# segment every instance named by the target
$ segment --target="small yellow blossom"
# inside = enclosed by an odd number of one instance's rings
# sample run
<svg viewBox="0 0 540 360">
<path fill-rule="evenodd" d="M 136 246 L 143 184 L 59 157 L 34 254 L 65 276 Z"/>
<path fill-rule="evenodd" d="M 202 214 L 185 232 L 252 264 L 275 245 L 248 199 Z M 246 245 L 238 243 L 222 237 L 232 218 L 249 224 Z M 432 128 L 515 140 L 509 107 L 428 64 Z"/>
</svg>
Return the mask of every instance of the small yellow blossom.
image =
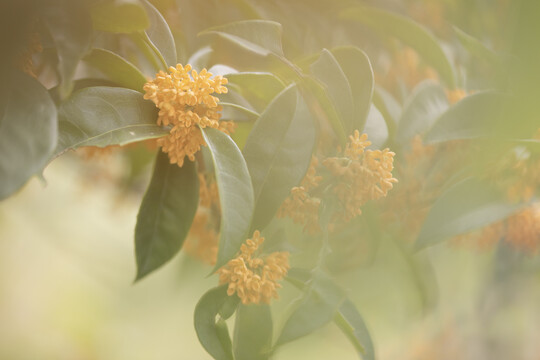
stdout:
<svg viewBox="0 0 540 360">
<path fill-rule="evenodd" d="M 446 93 L 448 100 L 450 104 L 454 104 L 466 97 L 467 94 L 465 90 L 461 89 L 455 89 L 451 90 L 447 90 Z"/>
<path fill-rule="evenodd" d="M 286 276 L 289 268 L 289 252 L 274 252 L 264 257 L 256 256 L 259 246 L 264 242 L 264 238 L 260 236 L 260 232 L 258 230 L 254 232 L 252 239 L 248 239 L 241 247 L 239 255 L 235 258 L 231 260 L 223 267 L 218 270 L 221 285 L 228 283 L 227 295 L 231 296 L 237 294 L 243 304 L 249 304 L 270 303 L 272 298 L 278 298 L 277 290 L 282 286 L 277 282 Z"/>
<path fill-rule="evenodd" d="M 169 135 L 158 140 L 158 145 L 162 146 L 162 150 L 169 154 L 170 162 L 182 166 L 186 156 L 193 162 L 194 156 L 205 142 L 200 128 L 210 127 L 229 133 L 234 129 L 234 125 L 227 122 L 219 122 L 222 108 L 218 105 L 219 99 L 211 94 L 227 93 L 227 88 L 223 85 L 227 84 L 227 79 L 219 75 L 212 78 L 213 74 L 204 69 L 198 74 L 188 63 L 185 67 L 179 64 L 175 67 L 169 67 L 169 72 L 160 71 L 153 80 L 148 81 L 144 86 L 145 93 L 144 98 L 153 101 L 159 109 L 157 124 L 171 127 Z"/>
<path fill-rule="evenodd" d="M 533 254 L 537 253 L 540 249 L 540 203 L 537 203 L 510 217 L 507 222 L 507 233 L 505 237 L 505 240 L 517 249 Z"/>
</svg>

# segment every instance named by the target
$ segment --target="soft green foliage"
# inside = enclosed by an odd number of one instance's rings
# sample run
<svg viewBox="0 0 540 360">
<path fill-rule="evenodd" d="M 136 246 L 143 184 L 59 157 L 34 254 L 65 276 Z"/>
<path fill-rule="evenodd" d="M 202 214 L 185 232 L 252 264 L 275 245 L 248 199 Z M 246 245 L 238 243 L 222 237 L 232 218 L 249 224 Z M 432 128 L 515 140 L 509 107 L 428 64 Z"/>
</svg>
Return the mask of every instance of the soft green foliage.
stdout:
<svg viewBox="0 0 540 360">
<path fill-rule="evenodd" d="M 233 352 L 236 360 L 261 360 L 268 359 L 270 355 L 270 351 L 272 343 L 272 334 L 273 328 L 271 312 L 268 305 L 260 304 L 262 305 L 240 305 L 236 312 L 235 327 L 233 340 L 234 344 Z"/>
</svg>

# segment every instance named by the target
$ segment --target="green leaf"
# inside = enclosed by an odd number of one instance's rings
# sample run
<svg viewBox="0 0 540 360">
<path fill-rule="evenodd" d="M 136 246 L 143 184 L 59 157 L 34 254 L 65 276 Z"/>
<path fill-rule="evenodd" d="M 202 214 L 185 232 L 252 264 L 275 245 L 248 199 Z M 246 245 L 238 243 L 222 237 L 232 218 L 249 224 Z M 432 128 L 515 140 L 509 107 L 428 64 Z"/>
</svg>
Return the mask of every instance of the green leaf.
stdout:
<svg viewBox="0 0 540 360">
<path fill-rule="evenodd" d="M 364 126 L 369 113 L 374 89 L 374 74 L 368 57 L 363 51 L 356 47 L 348 46 L 332 49 L 332 53 L 339 64 L 345 75 L 348 80 L 352 94 L 354 106 L 354 116 L 350 132 L 356 129 L 361 130 Z"/>
<path fill-rule="evenodd" d="M 219 246 L 216 264 L 213 273 L 235 256 L 243 242 L 247 239 L 250 224 L 254 208 L 254 198 L 252 185 L 246 163 L 238 147 L 230 137 L 217 129 L 205 128 L 201 130 L 211 153 L 214 166 L 219 193 L 220 203 L 222 213 L 221 220 Z"/>
<path fill-rule="evenodd" d="M 136 281 L 142 278 L 163 265 L 175 256 L 182 246 L 190 228 L 198 205 L 199 185 L 195 163 L 191 161 L 185 161 L 182 167 L 170 163 L 168 155 L 159 151 L 156 160 L 153 176 L 143 200 L 137 218 L 137 222 L 135 230 L 135 249 L 137 264 L 137 272 Z"/>
<path fill-rule="evenodd" d="M 228 298 L 227 291 L 228 284 L 224 284 L 210 290 L 203 295 L 196 306 L 194 314 L 194 323 L 196 332 L 200 342 L 207 352 L 216 360 L 233 360 L 232 347 L 231 342 L 225 322 L 218 320 L 216 323 L 216 317 L 222 307 Z"/>
<path fill-rule="evenodd" d="M 270 307 L 264 304 L 258 305 L 243 305 L 241 304 L 238 309 L 236 315 L 235 327 L 233 341 L 233 348 L 235 360 L 265 360 L 269 358 L 272 342 L 272 335 L 273 327 Z"/>
<path fill-rule="evenodd" d="M 363 132 L 368 134 L 369 140 L 375 148 L 382 148 L 388 140 L 389 133 L 386 121 L 380 111 L 372 104 L 370 110 Z"/>
<path fill-rule="evenodd" d="M 404 145 L 409 145 L 411 140 L 418 134 L 422 135 L 429 130 L 442 113 L 448 109 L 449 105 L 447 97 L 443 88 L 436 83 L 429 81 L 425 81 L 418 85 L 404 107 L 397 129 L 396 139 L 399 144 Z"/>
<path fill-rule="evenodd" d="M 259 111 L 263 111 L 272 99 L 285 88 L 284 83 L 271 73 L 255 72 L 244 72 L 240 73 L 228 74 L 225 76 L 228 80 L 229 84 L 228 86 L 233 87 Z"/>
<path fill-rule="evenodd" d="M 281 43 L 282 29 L 281 24 L 273 21 L 261 20 L 244 20 L 210 28 L 200 33 L 199 35 L 210 34 L 215 34 L 245 49 L 262 56 L 273 54 L 279 57 L 284 57 Z"/>
<path fill-rule="evenodd" d="M 455 88 L 455 77 L 452 65 L 449 61 L 436 38 L 424 27 L 412 20 L 395 13 L 369 6 L 357 6 L 344 10 L 339 14 L 343 18 L 358 21 L 380 32 L 384 35 L 394 36 L 417 51 L 429 65 L 436 69 L 441 77 L 450 88 Z"/>
<path fill-rule="evenodd" d="M 353 303 L 349 300 L 345 300 L 339 308 L 334 320 L 338 326 L 351 342 L 363 360 L 375 360 L 375 355 L 373 343 L 371 337 L 363 319 Z"/>
<path fill-rule="evenodd" d="M 488 64 L 494 67 L 495 70 L 501 70 L 502 64 L 499 56 L 494 52 L 488 48 L 479 40 L 466 33 L 457 27 L 453 26 L 454 31 L 458 39 L 464 48 L 469 51 L 472 55 L 484 61 Z"/>
<path fill-rule="evenodd" d="M 175 66 L 178 62 L 175 41 L 169 26 L 164 18 L 158 10 L 147 0 L 142 0 L 142 2 L 150 20 L 150 25 L 145 31 L 153 45 L 158 49 L 168 66 Z"/>
<path fill-rule="evenodd" d="M 311 72 L 323 85 L 325 91 L 335 106 L 337 110 L 346 133 L 352 133 L 354 125 L 355 112 L 351 88 L 349 82 L 339 64 L 332 54 L 327 50 L 323 48 L 321 55 L 318 60 L 311 65 Z"/>
<path fill-rule="evenodd" d="M 252 121 L 256 119 L 260 116 L 257 112 L 236 104 L 230 103 L 220 102 L 219 105 L 223 107 L 222 115 L 220 120 L 228 121 L 243 122 L 247 122 Z"/>
<path fill-rule="evenodd" d="M 129 89 L 110 87 L 89 87 L 76 92 L 59 107 L 59 139 L 55 154 L 59 155 L 67 150 L 83 146 L 96 146 L 103 147 L 111 145 L 123 145 L 134 142 L 166 135 L 168 131 L 156 125 L 157 111 L 155 107 L 150 101 L 144 100 L 141 93 Z"/>
<path fill-rule="evenodd" d="M 472 139 L 490 136 L 494 134 L 503 119 L 504 109 L 508 102 L 508 98 L 504 95 L 500 93 L 492 91 L 485 91 L 476 93 L 465 98 L 452 106 L 438 118 L 426 135 L 425 139 L 426 143 L 433 143 L 452 140 L 465 139 Z"/>
<path fill-rule="evenodd" d="M 378 109 L 379 109 L 385 120 L 387 126 L 390 139 L 395 139 L 396 128 L 402 113 L 402 107 L 393 96 L 392 94 L 391 94 L 383 88 L 377 86 L 373 95 L 373 105 Z"/>
<path fill-rule="evenodd" d="M 193 53 L 188 59 L 187 64 L 192 65 L 193 69 L 200 70 L 209 66 L 214 50 L 209 46 L 204 46 Z"/>
<path fill-rule="evenodd" d="M 57 139 L 57 112 L 56 107 L 45 88 L 33 78 L 18 71 L 6 71 L 3 76 L 3 85 L 0 92 L 0 200 L 4 199 L 20 188 L 33 175 L 42 171 L 56 145 Z"/>
<path fill-rule="evenodd" d="M 92 37 L 92 31 L 91 20 L 89 15 L 85 8 L 76 2 L 68 0 L 54 2 L 54 5 L 44 7 L 42 18 L 50 34 L 56 50 L 58 59 L 57 69 L 60 76 L 61 82 L 59 90 L 59 94 L 63 98 L 67 97 L 72 90 L 73 86 L 72 80 L 77 66 L 79 62 L 89 50 Z"/>
<path fill-rule="evenodd" d="M 281 345 L 309 334 L 325 325 L 333 320 L 339 308 L 345 299 L 343 291 L 336 285 L 334 281 L 324 274 L 319 272 L 313 276 L 312 280 L 307 285 L 304 289 L 304 294 L 293 306 L 295 309 L 286 322 L 277 341 L 275 346 Z"/>
<path fill-rule="evenodd" d="M 456 184 L 439 197 L 433 205 L 423 225 L 415 244 L 417 250 L 437 243 L 454 236 L 478 229 L 505 218 L 520 209 L 523 205 L 509 202 L 505 194 L 490 184 L 476 178 L 468 178 Z"/>
<path fill-rule="evenodd" d="M 258 229 L 262 230 L 273 217 L 283 201 L 289 194 L 291 188 L 299 184 L 306 172 L 309 165 L 315 140 L 315 129 L 309 112 L 302 98 L 297 95 L 296 87 L 290 86 L 276 97 L 261 116 L 250 133 L 243 151 L 244 156 L 252 179 L 255 197 L 255 210 L 252 223 L 252 230 Z"/>
<path fill-rule="evenodd" d="M 84 59 L 88 64 L 102 72 L 109 79 L 113 82 L 123 87 L 138 91 L 143 93 L 143 87 L 146 82 L 145 76 L 141 73 L 139 69 L 125 59 L 111 51 L 103 49 L 95 48 Z"/>
<path fill-rule="evenodd" d="M 92 6 L 90 12 L 94 29 L 107 32 L 116 33 L 131 33 L 145 30 L 150 24 L 148 16 L 145 10 L 137 0 L 111 0 L 98 2 Z"/>
<path fill-rule="evenodd" d="M 299 86 L 303 97 L 311 113 L 314 117 L 331 126 L 338 140 L 343 147 L 347 143 L 347 135 L 344 127 L 336 108 L 320 83 L 314 77 L 304 76 Z"/>
</svg>

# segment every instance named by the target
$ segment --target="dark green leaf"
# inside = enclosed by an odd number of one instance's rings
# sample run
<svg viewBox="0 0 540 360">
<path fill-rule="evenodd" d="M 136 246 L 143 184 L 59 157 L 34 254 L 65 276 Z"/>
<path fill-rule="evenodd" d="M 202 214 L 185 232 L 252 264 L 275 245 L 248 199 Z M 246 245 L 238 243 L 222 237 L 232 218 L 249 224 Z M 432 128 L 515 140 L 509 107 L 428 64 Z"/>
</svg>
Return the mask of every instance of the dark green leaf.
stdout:
<svg viewBox="0 0 540 360">
<path fill-rule="evenodd" d="M 503 192 L 488 183 L 475 178 L 469 178 L 458 183 L 439 197 L 431 209 L 422 227 L 416 243 L 416 248 L 423 248 L 437 243 L 454 236 L 478 229 L 504 218 L 517 211 L 522 205 L 509 202 Z"/>
<path fill-rule="evenodd" d="M 225 284 L 210 290 L 202 296 L 196 306 L 194 314 L 194 323 L 196 332 L 200 342 L 207 352 L 216 360 L 233 360 L 232 348 L 230 338 L 228 336 L 228 329 L 226 329 L 226 323 L 220 321 L 216 322 L 216 317 L 222 307 L 228 298 L 227 291 L 228 284 Z"/>
<path fill-rule="evenodd" d="M 489 136 L 494 134 L 499 125 L 504 113 L 504 108 L 507 103 L 507 97 L 500 93 L 492 91 L 486 91 L 474 94 L 467 97 L 452 106 L 438 118 L 425 137 L 426 143 L 432 143 L 452 140 L 465 139 L 471 139 Z"/>
<path fill-rule="evenodd" d="M 91 18 L 85 8 L 76 2 L 68 0 L 54 2 L 54 6 L 48 6 L 44 7 L 43 20 L 48 29 L 56 49 L 58 60 L 57 66 L 61 81 L 59 91 L 60 97 L 65 98 L 72 90 L 72 80 L 77 66 L 79 62 L 89 50 L 92 36 Z"/>
<path fill-rule="evenodd" d="M 4 73 L 2 89 L 0 93 L 0 200 L 7 197 L 17 190 L 33 175 L 40 172 L 45 166 L 57 142 L 57 112 L 56 107 L 45 88 L 37 81 L 31 77 L 18 71 L 13 71 Z"/>
<path fill-rule="evenodd" d="M 153 177 L 141 204 L 135 230 L 135 248 L 137 263 L 137 281 L 168 262 L 180 250 L 190 228 L 198 205 L 199 183 L 195 163 L 191 161 L 185 161 L 182 167 L 170 163 L 168 155 L 159 151 L 156 161 Z"/>
<path fill-rule="evenodd" d="M 240 94 L 254 106 L 258 111 L 262 111 L 276 95 L 284 89 L 285 85 L 275 75 L 268 73 L 244 72 L 242 73 L 227 74 L 225 77 L 229 80 L 229 86 L 237 88 Z"/>
<path fill-rule="evenodd" d="M 118 33 L 131 33 L 145 30 L 150 24 L 148 16 L 142 5 L 137 0 L 113 0 L 98 2 L 91 7 L 91 16 L 94 29 L 107 32 Z"/>
<path fill-rule="evenodd" d="M 315 138 L 315 132 L 310 115 L 302 99 L 297 96 L 296 87 L 290 86 L 278 95 L 261 116 L 250 133 L 243 151 L 253 183 L 255 198 L 255 210 L 252 223 L 252 230 L 258 229 L 262 230 L 272 218 L 284 199 L 288 196 L 290 189 L 298 184 L 304 176 L 310 161 Z"/>
<path fill-rule="evenodd" d="M 221 219 L 218 255 L 214 271 L 218 269 L 234 257 L 247 237 L 254 209 L 254 198 L 252 185 L 246 163 L 238 147 L 229 136 L 218 130 L 210 128 L 203 128 L 203 134 L 210 151 L 214 165 L 218 187 L 222 215 Z"/>
<path fill-rule="evenodd" d="M 375 360 L 375 356 L 374 349 L 371 337 L 362 317 L 354 305 L 350 300 L 346 300 L 339 308 L 339 310 L 335 317 L 335 321 L 342 331 L 348 338 L 354 346 L 363 360 Z"/>
<path fill-rule="evenodd" d="M 380 32 L 384 35 L 390 35 L 395 37 L 414 49 L 420 54 L 426 62 L 437 70 L 441 77 L 449 87 L 455 88 L 455 76 L 452 66 L 441 47 L 437 39 L 425 28 L 419 24 L 407 18 L 397 14 L 373 7 L 367 6 L 357 6 L 342 11 L 340 15 L 344 18 L 358 21 Z"/>
<path fill-rule="evenodd" d="M 237 310 L 240 300 L 238 296 L 228 296 L 225 300 L 219 312 L 219 314 L 222 318 L 226 320 L 230 318 L 234 313 Z"/>
<path fill-rule="evenodd" d="M 286 322 L 277 341 L 276 346 L 289 342 L 309 334 L 325 325 L 333 320 L 339 308 L 345 299 L 344 293 L 335 283 L 332 279 L 322 273 L 319 273 L 314 275 L 311 281 L 304 289 L 304 295 L 293 305 L 295 309 Z"/>
<path fill-rule="evenodd" d="M 237 311 L 236 316 L 235 327 L 233 341 L 233 348 L 235 360 L 265 360 L 269 358 L 270 351 L 272 343 L 272 335 L 273 327 L 270 306 L 263 304 L 259 305 L 240 305 Z"/>
<path fill-rule="evenodd" d="M 324 49 L 321 54 L 318 60 L 311 65 L 311 72 L 323 85 L 325 91 L 335 106 L 339 114 L 346 133 L 352 133 L 354 125 L 355 111 L 351 88 L 348 80 L 336 59 L 328 50 Z"/>
<path fill-rule="evenodd" d="M 236 104 L 230 103 L 221 102 L 219 103 L 223 108 L 222 115 L 220 119 L 225 121 L 246 122 L 252 121 L 258 118 L 260 115 L 252 110 Z"/>
<path fill-rule="evenodd" d="M 159 51 L 163 57 L 168 66 L 176 66 L 178 61 L 177 57 L 175 41 L 169 26 L 161 14 L 151 3 L 146 0 L 142 0 L 142 2 L 150 20 L 150 26 L 145 30 L 150 40 Z"/>
<path fill-rule="evenodd" d="M 354 105 L 354 117 L 350 131 L 351 132 L 356 129 L 360 130 L 364 127 L 369 111 L 372 99 L 374 87 L 374 74 L 369 59 L 365 53 L 356 47 L 347 46 L 333 49 L 332 53 L 338 62 L 348 80 L 352 94 Z"/>
<path fill-rule="evenodd" d="M 143 87 L 146 82 L 145 76 L 132 64 L 120 56 L 108 50 L 95 48 L 94 50 L 83 59 L 90 65 L 99 70 L 109 79 L 113 82 L 123 87 L 143 92 Z"/>
<path fill-rule="evenodd" d="M 96 146 L 103 147 L 111 145 L 124 145 L 129 143 L 162 136 L 168 134 L 166 130 L 156 125 L 157 113 L 155 106 L 149 101 L 144 100 L 141 93 L 129 89 L 110 87 L 89 87 L 76 92 L 61 105 L 59 112 L 59 140 L 55 154 L 59 155 L 66 150 L 83 146 Z"/>
<path fill-rule="evenodd" d="M 216 34 L 225 39 L 245 49 L 262 56 L 273 54 L 282 58 L 283 52 L 281 42 L 282 29 L 281 24 L 273 21 L 261 20 L 245 20 L 214 27 L 203 31 L 198 35 L 209 34 Z"/>
<path fill-rule="evenodd" d="M 448 109 L 449 105 L 446 94 L 443 88 L 436 83 L 430 81 L 426 81 L 417 86 L 404 107 L 398 126 L 396 136 L 397 142 L 402 145 L 408 145 L 413 138 L 417 135 L 422 135 L 431 128 L 434 123 L 444 111 Z"/>
</svg>

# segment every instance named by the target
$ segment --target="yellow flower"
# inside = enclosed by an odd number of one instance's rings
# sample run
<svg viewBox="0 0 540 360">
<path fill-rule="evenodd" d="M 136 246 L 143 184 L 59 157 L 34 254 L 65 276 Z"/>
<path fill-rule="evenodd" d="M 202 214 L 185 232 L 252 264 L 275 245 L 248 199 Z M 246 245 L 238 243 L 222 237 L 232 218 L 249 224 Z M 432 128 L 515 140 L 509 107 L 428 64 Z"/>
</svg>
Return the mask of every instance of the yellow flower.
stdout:
<svg viewBox="0 0 540 360">
<path fill-rule="evenodd" d="M 466 97 L 467 94 L 465 90 L 461 89 L 455 89 L 451 90 L 447 90 L 446 93 L 448 100 L 450 104 L 454 104 Z"/>
<path fill-rule="evenodd" d="M 237 294 L 243 304 L 249 304 L 270 303 L 272 298 L 278 298 L 277 290 L 282 286 L 277 282 L 285 277 L 289 268 L 289 252 L 274 252 L 264 257 L 255 256 L 260 245 L 264 242 L 264 238 L 260 236 L 260 232 L 258 230 L 254 232 L 252 239 L 247 239 L 241 247 L 239 255 L 235 258 L 231 260 L 223 267 L 218 270 L 221 285 L 228 283 L 228 289 L 227 294 L 230 296 Z"/>
<path fill-rule="evenodd" d="M 144 86 L 145 93 L 144 98 L 153 101 L 159 109 L 157 124 L 171 127 L 169 135 L 158 140 L 158 145 L 162 146 L 162 150 L 168 154 L 171 162 L 182 166 L 186 156 L 193 162 L 194 154 L 199 151 L 201 147 L 205 142 L 200 129 L 207 127 L 215 128 L 228 133 L 234 129 L 234 125 L 219 121 L 222 108 L 218 105 L 219 99 L 211 94 L 227 93 L 227 88 L 223 85 L 227 84 L 227 79 L 217 76 L 211 78 L 213 74 L 204 69 L 198 74 L 188 63 L 185 67 L 179 64 L 175 67 L 170 67 L 168 73 L 161 71 L 156 74 L 156 78 L 147 82 Z"/>
<path fill-rule="evenodd" d="M 507 222 L 507 232 L 505 240 L 516 248 L 531 253 L 537 253 L 540 248 L 540 203 L 537 203 L 510 217 Z"/>
</svg>

